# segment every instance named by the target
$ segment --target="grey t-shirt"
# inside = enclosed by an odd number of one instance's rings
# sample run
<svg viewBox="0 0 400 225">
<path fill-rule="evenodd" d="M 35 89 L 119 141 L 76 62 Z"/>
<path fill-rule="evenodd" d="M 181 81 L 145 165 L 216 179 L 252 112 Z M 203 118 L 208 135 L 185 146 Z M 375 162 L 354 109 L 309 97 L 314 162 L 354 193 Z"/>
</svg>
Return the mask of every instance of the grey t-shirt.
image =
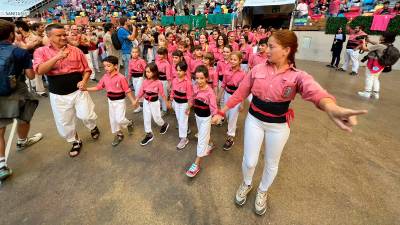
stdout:
<svg viewBox="0 0 400 225">
<path fill-rule="evenodd" d="M 375 57 L 376 56 L 374 52 L 376 51 L 378 55 L 378 57 L 381 57 L 383 55 L 384 51 L 387 47 L 386 45 L 382 44 L 375 44 L 377 45 L 372 45 L 368 46 L 368 50 L 369 50 L 368 56 L 373 57 Z"/>
</svg>

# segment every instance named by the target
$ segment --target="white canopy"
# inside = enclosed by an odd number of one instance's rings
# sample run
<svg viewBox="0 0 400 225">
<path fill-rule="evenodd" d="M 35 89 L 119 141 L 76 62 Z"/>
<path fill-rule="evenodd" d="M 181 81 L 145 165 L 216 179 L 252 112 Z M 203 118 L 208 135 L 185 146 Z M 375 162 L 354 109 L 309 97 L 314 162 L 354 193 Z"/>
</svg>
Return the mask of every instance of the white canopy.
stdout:
<svg viewBox="0 0 400 225">
<path fill-rule="evenodd" d="M 0 17 L 24 17 L 29 15 L 29 9 L 44 0 L 0 0 Z"/>
<path fill-rule="evenodd" d="M 245 0 L 244 7 L 253 6 L 267 6 L 278 5 L 295 4 L 295 0 Z"/>
</svg>

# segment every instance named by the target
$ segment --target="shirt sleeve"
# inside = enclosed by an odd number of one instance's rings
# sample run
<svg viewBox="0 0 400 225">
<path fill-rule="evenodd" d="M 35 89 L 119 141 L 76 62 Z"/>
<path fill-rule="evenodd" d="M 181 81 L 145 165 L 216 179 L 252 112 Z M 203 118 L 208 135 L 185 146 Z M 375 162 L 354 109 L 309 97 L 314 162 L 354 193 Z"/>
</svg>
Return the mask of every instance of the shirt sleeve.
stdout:
<svg viewBox="0 0 400 225">
<path fill-rule="evenodd" d="M 335 97 L 330 94 L 324 89 L 314 80 L 312 76 L 306 73 L 302 72 L 301 71 L 299 75 L 297 78 L 297 83 L 298 91 L 304 100 L 312 102 L 319 108 L 319 103 L 321 99 L 326 98 L 330 98 L 334 101 L 336 101 Z"/>
<path fill-rule="evenodd" d="M 166 69 L 165 67 L 166 72 L 166 76 L 168 81 L 171 81 L 172 79 L 172 77 L 171 72 L 172 74 L 171 69 L 171 64 L 167 63 L 166 64 Z"/>
<path fill-rule="evenodd" d="M 122 90 L 126 93 L 128 93 L 132 91 L 129 87 L 127 79 L 124 77 L 121 78 L 121 84 L 120 82 Z"/>
<path fill-rule="evenodd" d="M 100 80 L 96 86 L 97 89 L 100 90 L 104 89 L 105 87 L 104 82 L 104 78 L 107 76 L 104 75 Z"/>
<path fill-rule="evenodd" d="M 132 76 L 133 65 L 132 60 L 129 60 L 128 69 L 128 80 L 131 80 Z"/>
<path fill-rule="evenodd" d="M 251 89 L 253 84 L 252 73 L 256 70 L 254 70 L 249 73 L 249 74 L 245 76 L 241 83 L 240 83 L 238 88 L 230 98 L 229 98 L 227 104 L 226 102 L 226 106 L 229 108 L 232 108 L 243 101 L 251 93 Z"/>
<path fill-rule="evenodd" d="M 174 80 L 172 80 L 170 92 L 170 96 L 169 97 L 171 101 L 173 100 L 174 96 L 174 88 L 175 84 Z"/>
<path fill-rule="evenodd" d="M 137 96 L 134 96 L 138 99 L 141 98 L 144 94 L 144 88 L 146 84 L 146 80 L 144 80 L 140 88 Z"/>
<path fill-rule="evenodd" d="M 213 79 L 212 77 L 213 81 L 213 88 L 219 87 L 218 86 L 218 76 L 215 70 L 213 72 Z"/>
<path fill-rule="evenodd" d="M 212 116 L 217 114 L 218 110 L 216 99 L 216 95 L 215 95 L 214 91 L 210 91 L 209 93 L 210 101 L 210 105 L 209 103 L 211 114 Z"/>
<path fill-rule="evenodd" d="M 193 99 L 193 88 L 192 83 L 189 79 L 187 82 L 187 92 L 188 102 L 191 103 L 192 103 Z"/>
<path fill-rule="evenodd" d="M 166 97 L 166 94 L 165 96 L 163 85 L 161 81 L 158 81 L 159 85 L 158 83 L 158 91 L 159 91 L 158 95 L 164 97 Z"/>
<path fill-rule="evenodd" d="M 43 63 L 46 61 L 47 61 L 44 56 L 43 51 L 45 49 L 41 48 L 39 48 L 35 50 L 33 56 L 33 68 L 36 74 L 37 72 L 38 74 L 38 67 Z"/>
</svg>

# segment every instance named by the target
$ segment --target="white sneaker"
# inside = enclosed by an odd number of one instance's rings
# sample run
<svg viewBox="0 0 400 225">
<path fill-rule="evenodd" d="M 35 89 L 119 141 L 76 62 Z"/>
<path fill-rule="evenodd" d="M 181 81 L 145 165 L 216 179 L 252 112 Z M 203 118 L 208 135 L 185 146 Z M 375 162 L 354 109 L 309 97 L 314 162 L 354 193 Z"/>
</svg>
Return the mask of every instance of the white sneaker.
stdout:
<svg viewBox="0 0 400 225">
<path fill-rule="evenodd" d="M 373 95 L 372 95 L 375 99 L 379 99 L 379 92 L 373 92 Z"/>
<path fill-rule="evenodd" d="M 358 95 L 365 98 L 370 98 L 371 96 L 371 92 L 365 91 L 360 91 L 359 90 Z"/>
<path fill-rule="evenodd" d="M 142 107 L 138 106 L 140 107 L 138 107 L 132 112 L 137 113 L 138 113 L 142 111 Z"/>
<path fill-rule="evenodd" d="M 244 205 L 246 201 L 248 193 L 251 191 L 252 187 L 251 185 L 247 185 L 243 182 L 240 186 L 236 193 L 235 198 L 235 203 L 240 206 Z"/>
<path fill-rule="evenodd" d="M 181 138 L 181 139 L 177 146 L 177 149 L 180 150 L 184 149 L 189 142 L 188 138 Z"/>
<path fill-rule="evenodd" d="M 267 206 L 267 191 L 264 192 L 258 189 L 255 201 L 255 212 L 256 214 L 261 216 L 262 215 L 266 212 Z"/>
<path fill-rule="evenodd" d="M 16 144 L 16 149 L 17 151 L 21 151 L 30 146 L 36 143 L 42 139 L 43 137 L 44 136 L 40 133 L 38 133 L 26 139 L 26 141 L 20 141 L 18 140 Z"/>
</svg>

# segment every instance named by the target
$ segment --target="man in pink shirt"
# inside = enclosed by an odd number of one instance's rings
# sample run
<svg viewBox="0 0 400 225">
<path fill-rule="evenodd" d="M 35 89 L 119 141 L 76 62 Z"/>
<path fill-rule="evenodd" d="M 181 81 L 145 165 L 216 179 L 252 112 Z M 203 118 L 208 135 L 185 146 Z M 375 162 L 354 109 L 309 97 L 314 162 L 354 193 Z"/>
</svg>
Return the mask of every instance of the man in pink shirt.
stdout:
<svg viewBox="0 0 400 225">
<path fill-rule="evenodd" d="M 46 32 L 50 42 L 49 45 L 39 48 L 34 53 L 34 71 L 40 75 L 47 74 L 49 83 L 50 102 L 59 134 L 73 145 L 69 153 L 70 157 L 74 157 L 79 155 L 82 146 L 82 142 L 76 131 L 75 122 L 76 118 L 81 119 L 86 127 L 91 130 L 91 135 L 93 139 L 98 139 L 100 132 L 96 125 L 97 114 L 94 111 L 94 104 L 88 92 L 80 91 L 79 88 L 84 88 L 92 71 L 89 67 L 85 55 L 76 47 L 72 46 L 67 43 L 67 39 L 64 27 L 58 24 L 51 24 L 46 27 Z"/>
</svg>

